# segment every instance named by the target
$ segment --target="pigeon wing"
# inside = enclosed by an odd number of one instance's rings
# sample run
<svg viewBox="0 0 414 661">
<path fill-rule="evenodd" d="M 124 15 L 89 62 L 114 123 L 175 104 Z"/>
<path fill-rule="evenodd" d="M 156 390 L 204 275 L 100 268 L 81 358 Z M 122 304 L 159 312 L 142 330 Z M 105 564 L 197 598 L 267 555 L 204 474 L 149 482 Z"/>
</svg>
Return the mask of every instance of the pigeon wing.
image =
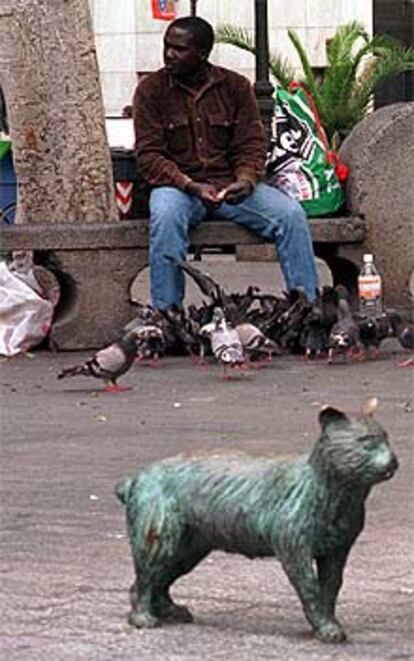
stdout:
<svg viewBox="0 0 414 661">
<path fill-rule="evenodd" d="M 129 361 L 127 361 L 127 357 L 124 350 L 119 345 L 115 343 L 97 352 L 95 356 L 95 363 L 101 372 L 111 377 L 119 375 L 125 368 Z"/>
<path fill-rule="evenodd" d="M 224 348 L 228 347 L 239 348 L 242 352 L 242 347 L 238 333 L 236 329 L 226 328 L 224 329 L 219 329 L 213 332 L 211 338 L 211 342 L 212 350 L 215 355 L 219 352 Z"/>
<path fill-rule="evenodd" d="M 184 270 L 195 282 L 200 289 L 202 293 L 210 298 L 217 300 L 218 298 L 220 301 L 223 296 L 222 289 L 218 283 L 206 272 L 200 270 L 190 264 L 186 261 L 177 259 L 170 256 L 165 255 L 165 258 Z"/>
</svg>

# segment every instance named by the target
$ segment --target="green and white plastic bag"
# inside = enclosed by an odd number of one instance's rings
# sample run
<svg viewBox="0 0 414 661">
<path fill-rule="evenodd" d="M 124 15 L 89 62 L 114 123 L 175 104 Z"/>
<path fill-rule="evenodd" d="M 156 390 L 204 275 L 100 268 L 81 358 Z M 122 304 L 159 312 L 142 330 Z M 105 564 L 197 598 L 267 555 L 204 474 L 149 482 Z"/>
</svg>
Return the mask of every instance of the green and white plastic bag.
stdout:
<svg viewBox="0 0 414 661">
<path fill-rule="evenodd" d="M 337 155 L 328 149 L 327 140 L 311 97 L 301 86 L 293 84 L 290 92 L 279 88 L 276 95 L 276 110 L 272 130 L 273 134 L 267 164 L 267 183 L 281 190 L 301 203 L 308 216 L 321 216 L 336 213 L 344 205 L 345 195 L 339 178 L 346 179 L 347 169 L 339 163 Z"/>
</svg>

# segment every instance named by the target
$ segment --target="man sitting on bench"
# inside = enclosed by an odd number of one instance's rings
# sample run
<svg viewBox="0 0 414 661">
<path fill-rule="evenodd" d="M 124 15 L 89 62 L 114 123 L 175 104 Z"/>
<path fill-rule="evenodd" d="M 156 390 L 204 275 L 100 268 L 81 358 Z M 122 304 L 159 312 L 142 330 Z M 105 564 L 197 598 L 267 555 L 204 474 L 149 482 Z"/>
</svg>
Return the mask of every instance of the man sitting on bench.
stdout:
<svg viewBox="0 0 414 661">
<path fill-rule="evenodd" d="M 198 17 L 181 17 L 172 22 L 167 29 L 164 38 L 164 67 L 148 76 L 138 85 L 134 95 L 133 112 L 139 173 L 152 188 L 150 196 L 150 267 L 152 304 L 158 309 L 182 304 L 184 293 L 184 275 L 181 269 L 165 259 L 165 255 L 185 260 L 189 245 L 189 230 L 207 217 L 233 221 L 248 228 L 260 236 L 275 243 L 288 291 L 299 286 L 304 289 L 309 300 L 314 300 L 318 284 L 312 241 L 306 216 L 299 203 L 278 190 L 263 183 L 266 154 L 264 132 L 251 84 L 246 78 L 233 71 L 212 65 L 208 60 L 214 41 L 214 32 L 209 23 Z"/>
</svg>

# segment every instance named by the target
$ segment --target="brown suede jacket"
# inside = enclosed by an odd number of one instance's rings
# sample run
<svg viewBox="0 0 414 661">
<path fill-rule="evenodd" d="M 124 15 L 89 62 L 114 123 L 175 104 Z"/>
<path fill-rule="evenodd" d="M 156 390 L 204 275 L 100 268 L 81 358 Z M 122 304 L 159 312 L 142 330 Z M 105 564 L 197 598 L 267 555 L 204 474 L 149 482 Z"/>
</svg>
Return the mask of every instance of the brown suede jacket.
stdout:
<svg viewBox="0 0 414 661">
<path fill-rule="evenodd" d="M 254 185 L 263 178 L 266 154 L 264 133 L 252 87 L 248 79 L 233 71 L 209 64 L 209 74 L 206 83 L 196 91 L 182 85 L 163 68 L 145 78 L 137 87 L 134 95 L 133 110 L 138 166 L 141 176 L 152 186 L 173 186 L 184 190 L 190 181 L 211 183 L 220 188 L 240 179 L 247 179 Z"/>
</svg>

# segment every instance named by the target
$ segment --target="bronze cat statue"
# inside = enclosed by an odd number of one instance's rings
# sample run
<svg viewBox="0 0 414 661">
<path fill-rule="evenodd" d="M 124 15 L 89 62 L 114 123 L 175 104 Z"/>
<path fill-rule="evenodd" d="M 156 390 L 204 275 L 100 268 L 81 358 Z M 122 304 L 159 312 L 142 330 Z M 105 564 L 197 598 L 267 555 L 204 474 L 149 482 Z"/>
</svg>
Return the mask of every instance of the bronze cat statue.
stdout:
<svg viewBox="0 0 414 661">
<path fill-rule="evenodd" d="M 130 591 L 132 609 L 128 621 L 137 627 L 151 627 L 161 624 L 163 620 L 193 621 L 189 609 L 173 602 L 168 590 L 175 580 L 192 569 L 213 550 L 242 554 L 250 558 L 273 556 L 279 560 L 301 601 L 305 615 L 319 641 L 336 643 L 345 639 L 345 632 L 335 616 L 335 606 L 348 553 L 364 525 L 364 503 L 373 485 L 392 477 L 398 466 L 397 458 L 390 448 L 385 430 L 372 416 L 378 403 L 373 398 L 364 405 L 361 415 L 351 416 L 333 407 L 324 407 L 319 414 L 321 434 L 311 453 L 292 460 L 279 460 L 275 457 L 254 457 L 239 453 L 226 453 L 172 457 L 145 467 L 134 477 L 116 485 L 116 495 L 125 504 L 128 532 L 137 579 Z"/>
</svg>

